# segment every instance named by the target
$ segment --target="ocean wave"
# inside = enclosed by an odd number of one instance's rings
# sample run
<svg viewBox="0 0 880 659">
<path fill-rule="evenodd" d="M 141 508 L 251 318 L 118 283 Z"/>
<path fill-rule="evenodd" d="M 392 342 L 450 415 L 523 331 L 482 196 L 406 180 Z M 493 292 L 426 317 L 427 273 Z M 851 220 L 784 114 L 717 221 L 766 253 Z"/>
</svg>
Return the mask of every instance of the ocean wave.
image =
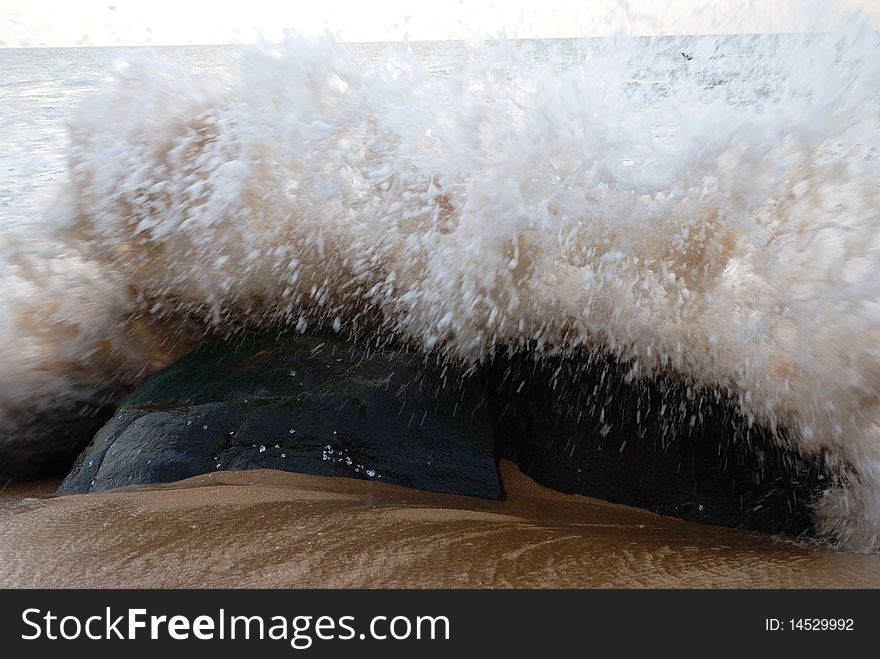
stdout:
<svg viewBox="0 0 880 659">
<path fill-rule="evenodd" d="M 398 48 L 366 68 L 340 43 L 297 39 L 246 51 L 237 76 L 208 78 L 150 56 L 131 58 L 104 89 L 83 102 L 69 124 L 68 181 L 40 225 L 4 234 L 0 264 L 0 370 L 4 375 L 0 407 L 10 428 L 23 410 L 50 410 L 105 390 L 136 382 L 212 335 L 257 325 L 322 326 L 353 334 L 400 339 L 469 364 L 518 346 L 555 354 L 584 348 L 616 357 L 635 379 L 665 373 L 730 394 L 748 418 L 784 434 L 805 455 L 822 453 L 847 477 L 846 487 L 828 490 L 815 508 L 820 527 L 852 550 L 880 549 L 880 304 L 880 169 L 878 165 L 880 64 L 875 36 L 857 23 L 836 34 L 752 41 L 735 66 L 705 57 L 698 77 L 671 66 L 659 85 L 632 84 L 639 66 L 657 76 L 655 55 L 623 38 L 592 43 L 571 62 L 526 63 L 511 43 L 483 45 L 478 65 L 436 75 Z"/>
</svg>

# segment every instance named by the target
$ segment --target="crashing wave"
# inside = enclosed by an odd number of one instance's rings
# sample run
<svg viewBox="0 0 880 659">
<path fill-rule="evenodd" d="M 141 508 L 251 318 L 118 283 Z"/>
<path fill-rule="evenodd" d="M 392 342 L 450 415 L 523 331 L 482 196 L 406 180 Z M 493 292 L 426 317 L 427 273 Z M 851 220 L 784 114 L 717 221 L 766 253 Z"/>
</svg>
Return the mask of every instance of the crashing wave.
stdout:
<svg viewBox="0 0 880 659">
<path fill-rule="evenodd" d="M 369 68 L 333 40 L 287 40 L 282 46 L 248 51 L 236 77 L 207 78 L 152 57 L 132 58 L 103 92 L 84 102 L 70 122 L 69 179 L 43 225 L 4 237 L 0 282 L 4 303 L 0 326 L 1 410 L 9 426 L 26 410 L 52 409 L 143 378 L 213 333 L 254 325 L 329 326 L 338 331 L 395 337 L 473 364 L 501 349 L 526 346 L 560 355 L 578 348 L 614 356 L 638 379 L 667 373 L 732 396 L 748 419 L 784 434 L 803 455 L 823 454 L 843 474 L 845 486 L 827 490 L 815 509 L 820 528 L 852 550 L 880 550 L 880 278 L 880 182 L 878 107 L 880 60 L 874 35 L 857 25 L 833 35 L 741 40 L 736 68 L 705 57 L 700 75 L 683 76 L 671 67 L 657 84 L 639 84 L 631 72 L 657 65 L 657 56 L 630 39 L 591 42 L 565 65 L 526 63 L 514 45 L 484 46 L 479 65 L 433 75 L 403 50 L 391 49 Z"/>
</svg>

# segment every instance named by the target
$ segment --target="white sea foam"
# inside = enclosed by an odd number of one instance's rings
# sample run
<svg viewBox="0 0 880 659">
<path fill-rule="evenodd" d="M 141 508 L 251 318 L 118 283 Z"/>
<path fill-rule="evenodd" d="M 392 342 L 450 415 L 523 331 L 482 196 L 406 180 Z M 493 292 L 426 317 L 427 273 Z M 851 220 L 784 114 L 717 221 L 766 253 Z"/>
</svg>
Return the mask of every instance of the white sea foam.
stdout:
<svg viewBox="0 0 880 659">
<path fill-rule="evenodd" d="M 132 58 L 105 89 L 83 103 L 70 123 L 69 179 L 35 236 L 3 236 L 0 332 L 1 407 L 10 419 L 22 407 L 54 404 L 108 384 L 134 381 L 198 342 L 190 327 L 230 328 L 242 323 L 281 322 L 303 329 L 320 322 L 339 330 L 380 326 L 422 346 L 474 363 L 499 346 L 527 344 L 559 349 L 582 346 L 620 356 L 638 377 L 663 370 L 732 393 L 745 413 L 768 427 L 784 426 L 803 454 L 822 452 L 848 476 L 847 487 L 828 491 L 817 507 L 820 525 L 853 550 L 880 550 L 880 230 L 879 55 L 875 36 L 856 20 L 836 35 L 741 40 L 735 65 L 723 38 L 684 42 L 697 56 L 658 73 L 658 55 L 640 41 L 621 39 L 585 43 L 564 65 L 554 56 L 544 66 L 525 62 L 514 44 L 482 45 L 478 65 L 433 75 L 398 48 L 366 68 L 342 44 L 300 40 L 247 51 L 237 76 L 207 79 L 154 57 Z"/>
</svg>

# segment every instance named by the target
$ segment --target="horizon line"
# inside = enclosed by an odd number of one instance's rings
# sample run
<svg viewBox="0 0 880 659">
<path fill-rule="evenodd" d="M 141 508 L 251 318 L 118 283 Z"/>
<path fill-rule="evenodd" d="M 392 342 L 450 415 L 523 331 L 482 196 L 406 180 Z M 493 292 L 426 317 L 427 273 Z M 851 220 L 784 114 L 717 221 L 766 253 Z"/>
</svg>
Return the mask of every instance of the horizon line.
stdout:
<svg viewBox="0 0 880 659">
<path fill-rule="evenodd" d="M 730 32 L 708 33 L 668 33 L 646 34 L 565 36 L 541 37 L 507 37 L 503 36 L 439 39 L 362 40 L 357 39 L 343 40 L 334 37 L 334 41 L 341 44 L 372 45 L 431 43 L 454 43 L 516 41 L 559 41 L 598 40 L 622 38 L 727 37 L 778 36 L 816 36 L 834 34 L 835 31 L 812 32 L 802 31 L 779 31 L 775 32 Z M 283 43 L 284 39 L 275 41 L 266 40 L 249 42 L 239 41 L 235 42 L 167 43 L 101 44 L 100 45 L 80 44 L 56 45 L 0 45 L 0 50 L 94 49 L 131 48 L 169 48 L 239 46 L 244 47 Z M 320 40 L 322 36 L 306 36 L 306 40 Z M 872 34 L 880 35 L 880 30 L 871 30 Z"/>
</svg>

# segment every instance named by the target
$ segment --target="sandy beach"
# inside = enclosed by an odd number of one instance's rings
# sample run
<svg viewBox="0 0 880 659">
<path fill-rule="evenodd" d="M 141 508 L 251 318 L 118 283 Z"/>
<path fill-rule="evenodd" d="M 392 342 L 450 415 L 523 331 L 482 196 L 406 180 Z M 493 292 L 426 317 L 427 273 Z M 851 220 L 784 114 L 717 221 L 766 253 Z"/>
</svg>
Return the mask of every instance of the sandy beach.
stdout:
<svg viewBox="0 0 880 659">
<path fill-rule="evenodd" d="M 837 553 L 778 540 L 766 535 L 691 523 L 585 497 L 557 493 L 533 483 L 508 462 L 501 465 L 507 500 L 501 502 L 416 491 L 375 482 L 267 471 L 210 474 L 169 485 L 69 496 L 52 496 L 55 481 L 8 485 L 0 498 L 0 586 L 5 587 L 569 587 L 880 587 L 880 556 Z"/>
</svg>

